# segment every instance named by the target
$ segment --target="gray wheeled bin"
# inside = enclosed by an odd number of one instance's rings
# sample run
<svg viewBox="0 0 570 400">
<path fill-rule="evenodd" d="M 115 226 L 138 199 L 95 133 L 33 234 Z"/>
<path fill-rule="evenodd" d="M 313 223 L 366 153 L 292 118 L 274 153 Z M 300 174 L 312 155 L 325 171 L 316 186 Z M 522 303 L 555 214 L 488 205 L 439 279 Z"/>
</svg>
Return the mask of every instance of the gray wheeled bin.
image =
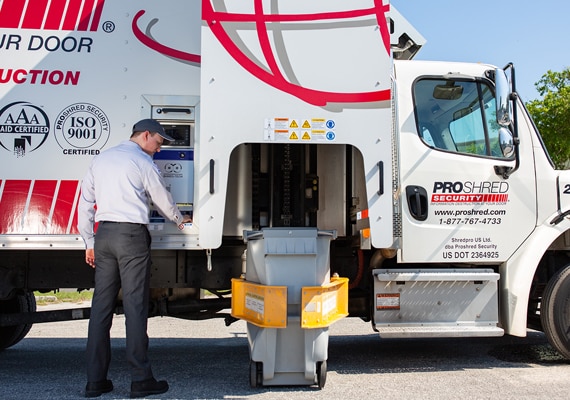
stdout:
<svg viewBox="0 0 570 400">
<path fill-rule="evenodd" d="M 336 237 L 336 231 L 319 231 L 315 228 L 268 228 L 260 231 L 246 232 L 247 255 L 245 281 L 269 286 L 267 293 L 251 294 L 245 301 L 245 309 L 253 309 L 261 313 L 273 306 L 278 306 L 279 300 L 262 301 L 270 297 L 271 287 L 276 291 L 280 287 L 286 289 L 286 314 L 284 323 L 276 328 L 266 326 L 272 325 L 248 323 L 247 328 L 250 351 L 250 382 L 252 387 L 280 385 L 309 385 L 318 384 L 322 389 L 326 379 L 326 362 L 328 355 L 328 326 L 319 328 L 305 329 L 301 325 L 302 305 L 302 290 L 306 287 L 326 287 L 330 282 L 330 270 L 329 255 L 330 241 Z M 302 306 L 310 309 L 310 302 Z"/>
</svg>

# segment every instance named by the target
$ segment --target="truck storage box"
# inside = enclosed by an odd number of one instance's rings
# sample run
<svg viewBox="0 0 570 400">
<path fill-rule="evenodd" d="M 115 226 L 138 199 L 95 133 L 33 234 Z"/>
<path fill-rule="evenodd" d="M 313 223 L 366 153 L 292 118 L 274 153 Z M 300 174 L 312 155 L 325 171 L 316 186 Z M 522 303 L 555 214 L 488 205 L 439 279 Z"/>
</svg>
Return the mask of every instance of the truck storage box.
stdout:
<svg viewBox="0 0 570 400">
<path fill-rule="evenodd" d="M 503 329 L 497 327 L 498 315 L 497 282 L 500 276 L 491 269 L 466 269 L 462 270 L 440 269 L 401 269 L 397 270 L 377 269 L 372 272 L 376 279 L 374 284 L 375 298 L 374 324 L 381 337 L 486 336 L 499 336 L 503 334 Z"/>
</svg>

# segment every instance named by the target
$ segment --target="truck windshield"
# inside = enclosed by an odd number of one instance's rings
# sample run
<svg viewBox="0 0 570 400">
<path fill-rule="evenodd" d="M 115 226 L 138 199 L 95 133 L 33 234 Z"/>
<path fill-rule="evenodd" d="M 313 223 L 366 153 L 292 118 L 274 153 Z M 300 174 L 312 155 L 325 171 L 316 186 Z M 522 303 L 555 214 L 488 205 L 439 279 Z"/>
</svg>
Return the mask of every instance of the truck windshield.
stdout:
<svg viewBox="0 0 570 400">
<path fill-rule="evenodd" d="M 499 145 L 499 126 L 496 121 L 495 100 L 491 87 L 484 82 L 426 78 L 417 81 L 414 86 L 414 96 L 416 119 L 418 126 L 418 131 L 423 141 L 430 147 L 447 151 L 485 157 L 504 158 Z"/>
</svg>

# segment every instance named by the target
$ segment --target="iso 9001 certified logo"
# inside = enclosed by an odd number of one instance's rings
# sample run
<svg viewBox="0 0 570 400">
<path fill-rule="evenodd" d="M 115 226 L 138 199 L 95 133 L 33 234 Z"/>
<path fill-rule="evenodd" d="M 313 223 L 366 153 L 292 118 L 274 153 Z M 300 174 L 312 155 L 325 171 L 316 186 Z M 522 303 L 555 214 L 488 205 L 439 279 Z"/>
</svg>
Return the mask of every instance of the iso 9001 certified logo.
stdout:
<svg viewBox="0 0 570 400">
<path fill-rule="evenodd" d="M 110 135 L 110 126 L 109 121 L 105 113 L 97 106 L 87 103 L 76 103 L 65 108 L 57 117 L 54 124 L 55 137 L 64 154 L 69 155 L 94 155 L 98 154 L 108 140 Z"/>
</svg>

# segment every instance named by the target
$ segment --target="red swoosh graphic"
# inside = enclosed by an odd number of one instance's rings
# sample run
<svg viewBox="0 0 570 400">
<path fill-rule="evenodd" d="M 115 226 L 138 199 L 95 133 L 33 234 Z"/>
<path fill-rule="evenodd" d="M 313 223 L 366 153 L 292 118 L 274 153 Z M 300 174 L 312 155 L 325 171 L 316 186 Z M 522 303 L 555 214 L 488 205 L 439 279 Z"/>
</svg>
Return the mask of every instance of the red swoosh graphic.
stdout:
<svg viewBox="0 0 570 400">
<path fill-rule="evenodd" d="M 390 100 L 391 94 L 390 89 L 380 91 L 347 93 L 330 92 L 310 89 L 291 83 L 281 74 L 272 51 L 266 25 L 267 21 L 297 21 L 320 20 L 339 18 L 351 18 L 372 14 L 376 16 L 385 50 L 389 55 L 389 33 L 385 21 L 384 14 L 388 11 L 389 6 L 384 7 L 381 0 L 375 0 L 375 7 L 371 9 L 329 13 L 288 15 L 263 15 L 262 0 L 255 0 L 255 15 L 232 14 L 214 11 L 210 1 L 206 0 L 202 2 L 203 19 L 207 21 L 212 32 L 230 55 L 245 69 L 260 80 L 282 91 L 290 94 L 310 104 L 317 106 L 324 106 L 328 103 L 360 103 Z M 235 44 L 224 29 L 219 21 L 242 21 L 255 23 L 261 48 L 269 68 L 270 73 L 248 58 Z"/>
<path fill-rule="evenodd" d="M 164 45 L 156 41 L 145 34 L 139 29 L 138 25 L 138 21 L 145 12 L 145 10 L 140 10 L 133 19 L 132 25 L 132 29 L 135 36 L 139 41 L 151 49 L 156 51 L 161 54 L 181 60 L 199 64 L 201 63 L 201 56 L 199 55 L 188 53 L 178 50 L 172 48 Z"/>
</svg>

